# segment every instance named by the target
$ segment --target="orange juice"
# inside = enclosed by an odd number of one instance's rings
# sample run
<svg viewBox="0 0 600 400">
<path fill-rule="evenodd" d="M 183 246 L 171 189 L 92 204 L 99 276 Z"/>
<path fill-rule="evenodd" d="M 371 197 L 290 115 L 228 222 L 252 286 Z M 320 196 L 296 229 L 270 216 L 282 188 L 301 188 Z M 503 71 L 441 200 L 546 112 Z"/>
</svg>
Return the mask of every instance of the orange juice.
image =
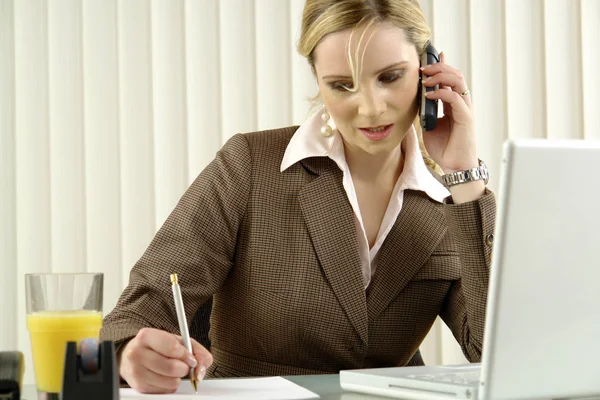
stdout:
<svg viewBox="0 0 600 400">
<path fill-rule="evenodd" d="M 78 343 L 85 338 L 98 338 L 100 329 L 102 325 L 102 312 L 82 310 L 80 311 L 48 311 L 38 312 L 27 315 L 27 327 L 30 333 L 31 344 L 36 384 L 38 391 L 59 393 L 62 387 L 62 383 L 66 342 L 71 341 Z"/>
</svg>

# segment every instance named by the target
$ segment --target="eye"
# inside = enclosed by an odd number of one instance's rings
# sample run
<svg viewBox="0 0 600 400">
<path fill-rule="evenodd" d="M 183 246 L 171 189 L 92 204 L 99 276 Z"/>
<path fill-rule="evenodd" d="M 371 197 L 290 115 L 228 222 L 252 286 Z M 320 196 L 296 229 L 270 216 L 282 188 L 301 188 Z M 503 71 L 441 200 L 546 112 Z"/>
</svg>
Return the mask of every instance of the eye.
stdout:
<svg viewBox="0 0 600 400">
<path fill-rule="evenodd" d="M 348 91 L 353 89 L 353 83 L 351 82 L 333 82 L 328 85 L 334 90 L 343 91 Z"/>
<path fill-rule="evenodd" d="M 380 75 L 379 77 L 379 81 L 385 84 L 387 84 L 392 83 L 399 79 L 404 75 L 404 71 L 393 71 L 391 72 L 386 72 Z"/>
</svg>

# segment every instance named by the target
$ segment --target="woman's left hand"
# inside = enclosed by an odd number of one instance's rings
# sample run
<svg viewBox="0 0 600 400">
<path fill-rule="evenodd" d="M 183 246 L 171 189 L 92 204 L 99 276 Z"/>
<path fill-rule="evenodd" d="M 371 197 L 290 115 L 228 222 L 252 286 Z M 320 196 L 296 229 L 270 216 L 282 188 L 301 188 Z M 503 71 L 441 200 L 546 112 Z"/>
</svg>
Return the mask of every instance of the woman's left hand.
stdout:
<svg viewBox="0 0 600 400">
<path fill-rule="evenodd" d="M 429 154 L 445 173 L 459 171 L 476 167 L 478 163 L 472 106 L 471 100 L 465 80 L 461 72 L 457 69 L 446 64 L 443 51 L 440 55 L 440 62 L 423 67 L 424 85 L 429 87 L 439 85 L 439 89 L 426 93 L 427 98 L 434 100 L 441 100 L 443 105 L 444 117 L 437 120 L 437 127 L 432 131 L 423 131 L 423 138 L 425 146 Z"/>
</svg>

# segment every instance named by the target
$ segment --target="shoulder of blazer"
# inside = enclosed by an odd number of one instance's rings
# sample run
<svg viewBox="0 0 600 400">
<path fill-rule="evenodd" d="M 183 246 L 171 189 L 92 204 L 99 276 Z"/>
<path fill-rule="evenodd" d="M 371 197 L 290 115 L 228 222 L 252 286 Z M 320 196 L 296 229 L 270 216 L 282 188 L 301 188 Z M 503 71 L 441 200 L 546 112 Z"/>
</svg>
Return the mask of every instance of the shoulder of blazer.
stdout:
<svg viewBox="0 0 600 400">
<path fill-rule="evenodd" d="M 247 140 L 248 147 L 253 166 L 255 172 L 261 171 L 270 173 L 274 173 L 279 170 L 281 162 L 291 138 L 298 128 L 298 126 L 293 126 L 277 129 L 242 133 L 243 137 Z"/>
<path fill-rule="evenodd" d="M 282 156 L 293 135 L 300 126 L 291 126 L 282 128 L 258 131 L 243 133 L 248 142 L 251 153 L 263 151 L 267 151 L 271 153 L 280 151 Z"/>
</svg>

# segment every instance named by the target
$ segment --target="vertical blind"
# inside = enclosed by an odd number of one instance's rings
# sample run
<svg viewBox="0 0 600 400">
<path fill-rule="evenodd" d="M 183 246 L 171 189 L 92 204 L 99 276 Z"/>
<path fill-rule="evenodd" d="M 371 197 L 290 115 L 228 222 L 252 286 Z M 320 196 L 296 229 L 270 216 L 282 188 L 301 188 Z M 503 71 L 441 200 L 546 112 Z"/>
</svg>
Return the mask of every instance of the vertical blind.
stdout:
<svg viewBox="0 0 600 400">
<path fill-rule="evenodd" d="M 96 271 L 105 273 L 104 312 L 110 311 L 128 280 L 129 271 L 189 184 L 230 136 L 236 133 L 303 123 L 310 109 L 307 99 L 316 93 L 316 86 L 307 64 L 295 51 L 304 0 L 6 0 L 0 0 L 0 279 L 2 328 L 0 332 L 0 350 L 20 349 L 31 363 L 25 316 L 24 273 L 32 272 Z M 421 0 L 422 7 L 433 31 L 434 45 L 446 54 L 447 62 L 463 71 L 472 92 L 480 157 L 486 160 L 492 172 L 491 187 L 497 189 L 503 142 L 508 137 L 600 139 L 594 113 L 600 91 L 599 63 L 600 35 L 600 3 L 596 0 Z M 422 347 L 427 364 L 459 362 L 464 359 L 448 329 L 437 322 Z M 32 382 L 32 368 L 27 369 L 26 382 Z"/>
</svg>

